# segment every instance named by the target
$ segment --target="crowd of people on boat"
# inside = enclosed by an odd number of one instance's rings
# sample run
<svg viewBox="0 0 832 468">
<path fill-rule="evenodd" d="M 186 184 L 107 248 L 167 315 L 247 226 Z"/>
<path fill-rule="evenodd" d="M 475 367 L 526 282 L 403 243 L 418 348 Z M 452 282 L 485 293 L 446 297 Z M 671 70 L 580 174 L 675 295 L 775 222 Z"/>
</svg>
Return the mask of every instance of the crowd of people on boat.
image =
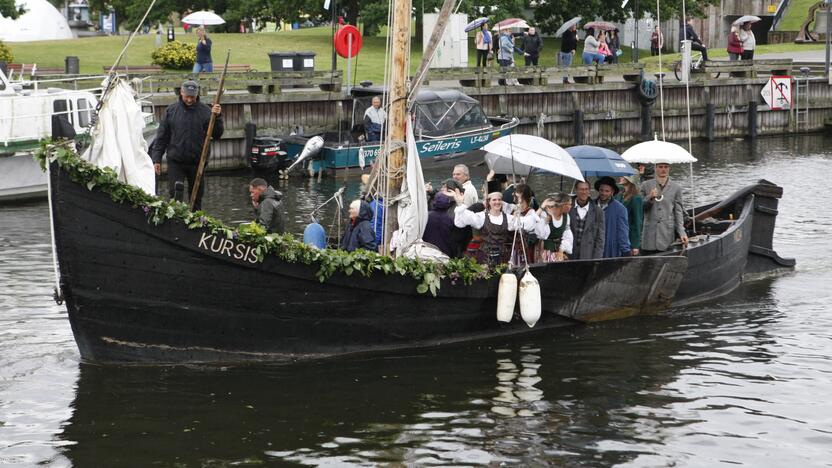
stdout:
<svg viewBox="0 0 832 468">
<path fill-rule="evenodd" d="M 478 190 L 471 181 L 468 167 L 461 164 L 454 167 L 451 177 L 443 181 L 438 189 L 426 183 L 426 195 L 430 209 L 422 240 L 434 246 L 449 258 L 470 257 L 483 264 L 494 265 L 508 263 L 515 265 L 645 255 L 667 251 L 677 239 L 686 246 L 688 240 L 684 226 L 684 210 L 681 185 L 670 178 L 668 164 L 655 164 L 655 174 L 641 166 L 642 173 L 617 179 L 607 176 L 598 178 L 593 184 L 581 180 L 574 184 L 574 195 L 559 191 L 539 198 L 532 187 L 522 179 L 514 180 L 506 174 L 489 173 L 482 188 Z M 383 237 L 383 203 L 366 191 L 366 177 L 361 197 L 349 204 L 349 218 L 340 237 L 339 248 L 349 251 L 360 249 L 377 250 L 381 248 Z"/>
</svg>

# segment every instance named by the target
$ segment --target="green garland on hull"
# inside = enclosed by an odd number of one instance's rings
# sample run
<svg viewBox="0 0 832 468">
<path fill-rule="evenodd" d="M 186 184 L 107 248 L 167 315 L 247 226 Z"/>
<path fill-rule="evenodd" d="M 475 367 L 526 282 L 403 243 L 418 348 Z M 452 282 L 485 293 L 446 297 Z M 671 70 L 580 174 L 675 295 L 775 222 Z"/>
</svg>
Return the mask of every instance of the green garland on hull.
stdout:
<svg viewBox="0 0 832 468">
<path fill-rule="evenodd" d="M 115 202 L 143 208 L 150 224 L 159 225 L 169 221 L 180 221 L 190 229 L 207 229 L 213 234 L 235 239 L 253 246 L 260 262 L 267 255 L 273 255 L 286 262 L 320 265 L 316 275 L 322 283 L 337 271 L 349 275 L 357 273 L 367 277 L 379 273 L 410 276 L 418 281 L 417 292 L 422 293 L 430 292 L 436 296 L 443 279 L 455 284 L 460 281 L 467 285 L 479 280 L 490 279 L 502 273 L 506 267 L 491 269 L 469 258 L 452 259 L 446 264 L 416 260 L 399 257 L 394 259 L 371 251 L 359 250 L 352 252 L 330 249 L 318 249 L 298 241 L 290 234 L 267 234 L 263 228 L 253 223 L 233 228 L 201 211 L 191 212 L 185 203 L 149 195 L 141 189 L 119 181 L 116 173 L 110 168 L 101 169 L 80 158 L 71 143 L 43 142 L 34 156 L 44 171 L 48 162 L 54 162 L 67 172 L 72 180 L 92 190 L 96 189 L 108 195 Z"/>
</svg>

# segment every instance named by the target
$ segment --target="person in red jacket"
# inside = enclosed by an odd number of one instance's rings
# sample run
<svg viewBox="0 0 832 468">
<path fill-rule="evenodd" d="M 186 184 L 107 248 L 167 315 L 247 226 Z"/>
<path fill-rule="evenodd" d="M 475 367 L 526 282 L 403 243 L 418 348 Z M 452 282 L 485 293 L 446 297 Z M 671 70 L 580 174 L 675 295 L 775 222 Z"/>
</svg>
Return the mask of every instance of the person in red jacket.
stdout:
<svg viewBox="0 0 832 468">
<path fill-rule="evenodd" d="M 743 52 L 743 44 L 739 36 L 739 26 L 733 25 L 729 33 L 727 41 L 727 49 L 730 61 L 735 61 L 740 60 L 741 56 Z"/>
</svg>

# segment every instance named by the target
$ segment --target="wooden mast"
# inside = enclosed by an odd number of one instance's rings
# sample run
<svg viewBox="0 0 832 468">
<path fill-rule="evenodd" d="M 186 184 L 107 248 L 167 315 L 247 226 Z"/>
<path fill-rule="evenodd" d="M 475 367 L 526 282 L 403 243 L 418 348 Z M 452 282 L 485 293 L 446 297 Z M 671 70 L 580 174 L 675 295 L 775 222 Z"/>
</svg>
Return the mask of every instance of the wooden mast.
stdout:
<svg viewBox="0 0 832 468">
<path fill-rule="evenodd" d="M 404 144 L 406 139 L 408 60 L 410 53 L 411 0 L 394 0 L 394 8 L 393 23 L 391 31 L 393 35 L 392 46 L 389 91 L 389 112 L 388 117 L 389 137 L 386 143 L 387 147 L 393 147 L 400 141 L 402 145 L 389 152 L 387 161 L 388 173 L 388 186 L 386 214 L 387 219 L 384 231 L 384 252 L 389 253 L 390 239 L 393 232 L 398 229 L 397 214 L 397 207 L 389 202 L 400 194 L 405 168 L 406 148 Z"/>
</svg>

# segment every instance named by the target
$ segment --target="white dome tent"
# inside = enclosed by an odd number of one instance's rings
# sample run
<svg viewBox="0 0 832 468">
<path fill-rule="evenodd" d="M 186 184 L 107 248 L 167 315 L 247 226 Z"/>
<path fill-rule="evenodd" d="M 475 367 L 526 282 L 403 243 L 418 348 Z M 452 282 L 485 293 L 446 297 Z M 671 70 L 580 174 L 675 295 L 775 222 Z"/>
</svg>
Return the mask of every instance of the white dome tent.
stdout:
<svg viewBox="0 0 832 468">
<path fill-rule="evenodd" d="M 70 39 L 74 37 L 64 16 L 50 3 L 46 0 L 16 0 L 16 6 L 25 8 L 25 13 L 15 20 L 0 16 L 0 41 L 9 42 L 19 42 Z"/>
</svg>

